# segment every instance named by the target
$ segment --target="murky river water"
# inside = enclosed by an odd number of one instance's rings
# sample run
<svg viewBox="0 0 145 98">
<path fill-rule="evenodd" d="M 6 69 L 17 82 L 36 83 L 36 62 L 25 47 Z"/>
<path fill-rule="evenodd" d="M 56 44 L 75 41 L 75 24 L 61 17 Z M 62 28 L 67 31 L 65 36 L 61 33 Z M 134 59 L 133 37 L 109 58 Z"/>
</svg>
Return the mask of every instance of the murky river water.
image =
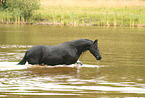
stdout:
<svg viewBox="0 0 145 98">
<path fill-rule="evenodd" d="M 119 27 L 115 28 L 111 27 L 110 28 L 102 27 L 71 27 L 57 26 L 35 25 L 0 25 L 0 97 L 15 98 L 51 98 L 51 97 L 56 98 L 89 98 L 108 97 L 112 98 L 117 97 L 145 97 L 145 28 L 131 28 Z M 67 41 L 78 39 L 85 38 L 93 40 L 98 39 L 99 41 L 99 48 L 103 58 L 100 62 L 97 62 L 93 56 L 88 52 L 84 53 L 80 58 L 80 61 L 85 64 L 78 70 L 72 64 L 70 67 L 66 66 L 51 67 L 45 66 L 40 67 L 40 66 L 31 67 L 28 65 L 20 66 L 16 65 L 22 58 L 26 50 L 35 45 L 55 45 Z"/>
</svg>

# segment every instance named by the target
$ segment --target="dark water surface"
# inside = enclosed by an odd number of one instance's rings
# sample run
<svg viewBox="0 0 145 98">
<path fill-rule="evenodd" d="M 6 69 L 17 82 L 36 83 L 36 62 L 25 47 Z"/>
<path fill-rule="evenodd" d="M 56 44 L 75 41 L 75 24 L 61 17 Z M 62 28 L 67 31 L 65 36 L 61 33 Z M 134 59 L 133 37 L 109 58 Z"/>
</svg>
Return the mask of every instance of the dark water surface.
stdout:
<svg viewBox="0 0 145 98">
<path fill-rule="evenodd" d="M 15 98 L 69 98 L 95 98 L 108 97 L 112 98 L 117 97 L 145 97 L 145 28 L 133 28 L 119 27 L 115 28 L 111 27 L 108 28 L 104 27 L 76 27 L 58 26 L 36 25 L 0 25 L 0 97 Z M 35 45 L 55 45 L 67 41 L 78 39 L 85 38 L 93 40 L 98 39 L 99 41 L 99 48 L 103 58 L 100 62 L 97 62 L 93 56 L 88 52 L 84 53 L 79 59 L 84 65 L 78 72 L 77 68 L 64 66 L 58 67 L 36 67 L 19 66 L 15 65 L 22 59 L 26 50 Z"/>
</svg>

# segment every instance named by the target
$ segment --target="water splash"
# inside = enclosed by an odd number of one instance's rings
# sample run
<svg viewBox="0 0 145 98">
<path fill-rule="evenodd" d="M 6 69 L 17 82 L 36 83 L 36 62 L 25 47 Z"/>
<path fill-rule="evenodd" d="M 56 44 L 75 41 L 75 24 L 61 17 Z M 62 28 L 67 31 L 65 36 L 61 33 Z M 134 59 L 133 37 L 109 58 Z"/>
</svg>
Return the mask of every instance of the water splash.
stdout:
<svg viewBox="0 0 145 98">
<path fill-rule="evenodd" d="M 79 73 L 81 68 L 84 67 L 97 68 L 97 70 L 100 66 L 95 65 L 91 65 L 83 64 L 83 66 L 82 66 L 79 64 L 65 65 L 59 65 L 53 66 L 49 66 L 45 65 L 47 66 L 32 65 L 31 65 L 27 63 L 24 65 L 18 65 L 17 66 L 18 62 L 0 62 L 0 71 L 9 70 L 20 70 L 30 68 L 55 68 L 59 67 L 57 68 L 62 67 L 67 67 L 76 68 L 78 73 Z"/>
</svg>

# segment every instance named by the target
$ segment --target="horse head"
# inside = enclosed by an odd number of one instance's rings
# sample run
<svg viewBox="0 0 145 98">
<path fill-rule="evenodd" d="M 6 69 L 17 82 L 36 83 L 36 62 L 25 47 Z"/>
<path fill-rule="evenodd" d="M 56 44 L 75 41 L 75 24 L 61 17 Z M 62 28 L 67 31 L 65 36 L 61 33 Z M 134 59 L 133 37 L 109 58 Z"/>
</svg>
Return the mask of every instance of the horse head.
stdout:
<svg viewBox="0 0 145 98">
<path fill-rule="evenodd" d="M 101 60 L 102 56 L 101 58 L 101 55 L 99 51 L 98 44 L 98 40 L 96 39 L 90 47 L 89 51 L 90 49 L 90 51 L 94 56 L 97 60 Z"/>
</svg>

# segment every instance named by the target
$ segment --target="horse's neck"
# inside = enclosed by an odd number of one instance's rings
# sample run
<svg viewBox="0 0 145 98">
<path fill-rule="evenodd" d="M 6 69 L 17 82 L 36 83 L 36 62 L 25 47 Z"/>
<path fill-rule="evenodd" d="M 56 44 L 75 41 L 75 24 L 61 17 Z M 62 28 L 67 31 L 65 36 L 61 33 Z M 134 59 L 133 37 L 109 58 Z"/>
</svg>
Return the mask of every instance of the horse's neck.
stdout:
<svg viewBox="0 0 145 98">
<path fill-rule="evenodd" d="M 90 42 L 86 42 L 88 41 L 84 42 L 86 41 L 78 43 L 76 41 L 75 46 L 79 53 L 80 52 L 81 53 L 87 50 L 89 50 L 90 47 L 92 43 Z"/>
</svg>

